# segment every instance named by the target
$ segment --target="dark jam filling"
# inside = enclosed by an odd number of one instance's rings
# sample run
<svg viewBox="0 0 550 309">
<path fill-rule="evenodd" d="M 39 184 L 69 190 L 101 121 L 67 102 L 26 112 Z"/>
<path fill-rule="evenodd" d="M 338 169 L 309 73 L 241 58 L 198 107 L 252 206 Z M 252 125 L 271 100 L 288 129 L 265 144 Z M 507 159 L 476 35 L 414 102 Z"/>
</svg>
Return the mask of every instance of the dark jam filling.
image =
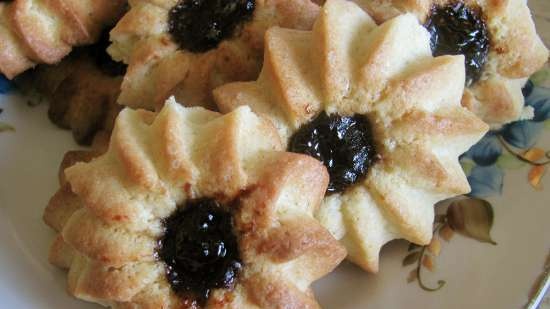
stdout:
<svg viewBox="0 0 550 309">
<path fill-rule="evenodd" d="M 169 32 L 174 40 L 181 48 L 195 53 L 204 52 L 217 47 L 220 42 L 225 39 L 232 36 L 236 28 L 242 23 L 251 19 L 255 8 L 255 0 L 182 0 L 169 11 Z"/>
<path fill-rule="evenodd" d="M 196 300 L 200 303 L 205 303 L 212 289 L 232 287 L 242 266 L 240 259 L 237 240 L 233 230 L 233 220 L 231 214 L 213 199 L 202 199 L 187 202 L 185 206 L 178 209 L 175 213 L 165 220 L 165 233 L 159 243 L 159 256 L 167 265 L 167 278 L 175 292 L 183 297 Z"/>
<path fill-rule="evenodd" d="M 461 54 L 465 56 L 466 72 L 466 86 L 469 86 L 477 81 L 481 76 L 482 70 L 487 60 L 489 49 L 489 41 L 487 27 L 483 20 L 479 9 L 471 9 L 461 2 L 456 3 L 442 7 L 433 7 L 430 15 L 425 25 L 431 36 L 430 44 L 434 56 L 447 55 L 456 55 Z"/>
<path fill-rule="evenodd" d="M 123 76 L 126 72 L 126 64 L 119 62 L 113 60 L 106 50 L 110 44 L 109 37 L 109 31 L 104 31 L 101 36 L 99 41 L 93 45 L 84 48 L 89 54 L 93 59 L 95 63 L 102 72 L 110 76 Z"/>
<path fill-rule="evenodd" d="M 371 127 L 367 117 L 362 115 L 346 116 L 333 115 L 329 116 L 323 111 L 316 119 L 300 128 L 292 137 L 289 144 L 289 151 L 306 154 L 320 160 L 327 168 L 330 176 L 330 180 L 327 192 L 332 193 L 342 192 L 348 187 L 361 180 L 366 176 L 370 166 L 375 162 L 376 152 L 373 140 Z"/>
</svg>

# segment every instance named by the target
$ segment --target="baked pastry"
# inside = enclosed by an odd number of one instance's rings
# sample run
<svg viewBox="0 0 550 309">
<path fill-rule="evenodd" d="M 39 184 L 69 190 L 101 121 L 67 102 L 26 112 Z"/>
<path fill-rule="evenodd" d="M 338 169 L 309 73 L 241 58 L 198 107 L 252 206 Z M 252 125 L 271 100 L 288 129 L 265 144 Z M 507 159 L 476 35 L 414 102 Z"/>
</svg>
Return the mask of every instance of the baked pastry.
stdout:
<svg viewBox="0 0 550 309">
<path fill-rule="evenodd" d="M 521 118 L 532 117 L 532 113 L 524 109 L 524 100 L 521 90 L 528 77 L 542 67 L 549 57 L 548 51 L 537 34 L 526 0 L 504 0 L 500 1 L 476 0 L 355 0 L 371 14 L 377 22 L 382 22 L 400 14 L 409 12 L 415 15 L 431 33 L 431 47 L 434 55 L 453 54 L 464 54 L 466 59 L 466 87 L 462 101 L 462 105 L 473 111 L 485 121 L 495 127 Z"/>
<path fill-rule="evenodd" d="M 321 201 L 328 181 L 327 172 L 321 163 L 307 156 L 281 151 L 282 145 L 276 132 L 269 122 L 253 114 L 249 108 L 242 108 L 223 116 L 200 107 L 184 108 L 172 100 L 167 103 L 157 116 L 148 111 L 125 109 L 118 116 L 108 151 L 89 163 L 78 163 L 64 171 L 70 187 L 65 186 L 52 198 L 44 214 L 45 221 L 60 233 L 51 248 L 50 261 L 57 266 L 69 269 L 68 282 L 70 293 L 78 298 L 118 308 L 319 308 L 309 287 L 310 283 L 333 269 L 345 256 L 345 250 L 312 216 Z"/>
<path fill-rule="evenodd" d="M 36 92 L 50 103 L 48 114 L 51 121 L 62 128 L 71 129 L 75 140 L 80 144 L 89 145 L 97 131 L 112 131 L 115 117 L 122 108 L 116 101 L 120 92 L 120 87 L 125 70 L 123 63 L 114 62 L 105 51 L 109 43 L 108 32 L 104 32 L 99 42 L 89 46 L 76 48 L 71 54 L 63 59 L 58 65 L 40 65 L 15 78 L 20 89 L 29 93 Z"/>
<path fill-rule="evenodd" d="M 470 188 L 457 158 L 485 134 L 489 127 L 472 113 L 459 105 L 465 78 L 463 56 L 431 57 L 429 35 L 412 14 L 401 15 L 379 26 L 353 2 L 341 0 L 329 0 L 324 5 L 312 31 L 273 28 L 267 31 L 263 71 L 257 81 L 230 83 L 215 89 L 214 96 L 221 111 L 227 112 L 244 105 L 270 118 L 287 145 L 289 151 L 309 154 L 324 162 L 329 171 L 330 179 L 326 197 L 316 217 L 347 247 L 350 259 L 368 271 L 378 271 L 379 249 L 391 239 L 404 238 L 414 243 L 427 244 L 431 238 L 435 202 L 445 198 L 469 192 Z"/>
<path fill-rule="evenodd" d="M 263 50 L 263 38 L 267 28 L 276 25 L 299 29 L 310 29 L 319 10 L 318 6 L 310 0 L 230 0 L 226 1 L 210 0 L 137 0 L 131 2 L 131 10 L 124 16 L 111 33 L 112 45 L 108 50 L 114 59 L 127 63 L 129 67 L 123 83 L 119 103 L 133 108 L 159 109 L 170 95 L 175 95 L 176 99 L 187 106 L 203 105 L 210 108 L 214 107 L 211 96 L 211 90 L 215 87 L 230 81 L 252 80 L 257 77 L 261 67 Z"/>
<path fill-rule="evenodd" d="M 112 25 L 124 11 L 127 4 L 125 0 L 55 0 L 51 1 L 39 0 L 14 0 L 10 1 L 0 1 L 0 72 L 10 79 L 39 63 L 55 64 L 70 52 L 73 46 L 91 44 L 97 40 L 101 31 L 108 25 Z"/>
</svg>

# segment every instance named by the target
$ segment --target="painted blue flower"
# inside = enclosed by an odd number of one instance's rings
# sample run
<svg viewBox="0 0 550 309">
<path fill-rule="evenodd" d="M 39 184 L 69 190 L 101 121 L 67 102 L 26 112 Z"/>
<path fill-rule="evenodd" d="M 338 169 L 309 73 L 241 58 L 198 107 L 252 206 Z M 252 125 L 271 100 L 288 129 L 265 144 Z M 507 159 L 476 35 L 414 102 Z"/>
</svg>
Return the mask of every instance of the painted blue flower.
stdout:
<svg viewBox="0 0 550 309">
<path fill-rule="evenodd" d="M 4 77 L 4 76 L 0 74 L 0 94 L 5 94 L 12 89 L 12 82 L 11 82 Z"/>
<path fill-rule="evenodd" d="M 511 123 L 498 130 L 494 130 L 489 132 L 475 145 L 462 156 L 461 160 L 465 163 L 474 165 L 471 169 L 468 176 L 468 180 L 472 188 L 470 195 L 478 197 L 484 197 L 501 194 L 502 190 L 504 171 L 500 169 L 496 163 L 504 150 L 501 139 L 510 145 L 523 150 L 529 149 L 534 146 L 541 135 L 544 128 L 544 122 L 550 118 L 550 89 L 541 87 L 536 87 L 530 80 L 522 90 L 525 97 L 525 105 L 533 108 L 534 112 L 534 116 L 532 120 L 523 120 Z"/>
<path fill-rule="evenodd" d="M 498 159 L 501 155 L 503 150 L 499 140 L 498 139 L 498 132 L 490 131 L 476 144 L 467 151 L 463 156 L 471 159 L 478 165 L 482 166 L 486 166 L 494 164 Z"/>
<path fill-rule="evenodd" d="M 534 115 L 533 122 L 542 122 L 546 120 L 550 119 L 550 89 L 542 87 L 533 87 L 532 89 L 526 97 L 526 105 L 533 107 L 534 111 Z M 532 85 L 532 82 L 528 82 L 528 84 Z"/>
<path fill-rule="evenodd" d="M 472 169 L 470 174 L 467 178 L 472 190 L 469 195 L 476 197 L 487 197 L 496 195 L 500 195 L 502 192 L 504 173 L 496 164 L 488 166 L 476 166 Z"/>
<path fill-rule="evenodd" d="M 534 83 L 530 80 L 528 80 L 522 89 L 522 93 L 524 97 L 525 98 L 526 98 L 530 95 L 534 88 Z"/>
<path fill-rule="evenodd" d="M 534 87 L 532 82 L 529 81 L 524 88 L 525 100 L 526 105 L 532 107 L 534 111 L 534 116 L 532 120 L 528 120 L 518 121 L 504 126 L 500 133 L 504 140 L 515 147 L 522 149 L 527 149 L 533 147 L 536 143 L 544 128 L 543 122 L 550 118 L 550 89 L 541 87 Z"/>
<path fill-rule="evenodd" d="M 534 146 L 539 138 L 544 128 L 544 124 L 542 122 L 538 122 L 530 120 L 522 120 L 524 121 L 519 121 L 506 125 L 502 130 L 500 134 L 506 142 L 515 147 L 522 149 L 528 149 Z"/>
</svg>

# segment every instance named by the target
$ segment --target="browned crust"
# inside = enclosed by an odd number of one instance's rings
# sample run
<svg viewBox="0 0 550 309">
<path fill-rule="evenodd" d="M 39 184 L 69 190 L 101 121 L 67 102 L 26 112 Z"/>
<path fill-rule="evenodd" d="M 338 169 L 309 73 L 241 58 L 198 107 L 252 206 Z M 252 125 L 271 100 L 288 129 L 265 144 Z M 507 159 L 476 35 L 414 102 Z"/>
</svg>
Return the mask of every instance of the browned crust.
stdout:
<svg viewBox="0 0 550 309">
<path fill-rule="evenodd" d="M 249 292 L 252 300 L 255 303 L 261 308 L 270 309 L 286 308 L 291 309 L 319 309 L 320 307 L 310 296 L 303 293 L 297 292 L 297 288 L 281 282 L 275 281 L 259 277 L 255 277 L 243 282 Z"/>
<path fill-rule="evenodd" d="M 113 30 L 111 34 L 114 43 L 109 50 L 115 58 L 125 60 L 130 66 L 122 86 L 122 92 L 118 102 L 128 106 L 159 110 L 168 96 L 173 95 L 187 106 L 204 106 L 210 108 L 214 107 L 211 90 L 230 81 L 242 81 L 256 78 L 261 69 L 264 34 L 269 27 L 277 25 L 299 29 L 310 29 L 319 10 L 319 6 L 310 0 L 266 0 L 256 1 L 256 7 L 253 19 L 244 25 L 233 38 L 221 42 L 217 48 L 204 53 L 195 54 L 178 49 L 166 31 L 167 27 L 166 18 L 167 13 L 174 1 L 164 0 L 155 1 L 147 0 L 131 2 L 132 7 Z M 143 20 L 149 21 L 153 26 L 145 28 Z"/>
<path fill-rule="evenodd" d="M 393 124 L 392 130 L 395 130 L 395 135 L 402 136 L 417 135 L 431 135 L 431 137 L 437 137 L 442 138 L 459 136 L 465 134 L 476 134 L 481 131 L 487 130 L 487 125 L 485 124 L 472 114 L 464 111 L 463 109 L 457 108 L 446 111 L 441 111 L 436 114 L 432 114 L 421 111 L 413 111 L 406 114 Z"/>
<path fill-rule="evenodd" d="M 391 239 L 402 238 L 425 245 L 432 237 L 433 205 L 439 200 L 468 192 L 470 188 L 457 158 L 485 134 L 489 127 L 471 112 L 459 105 L 463 93 L 465 76 L 463 56 L 449 56 L 433 57 L 429 45 L 429 35 L 413 15 L 402 15 L 377 27 L 368 15 L 350 1 L 328 0 L 322 10 L 311 32 L 272 27 L 267 33 L 263 72 L 256 81 L 232 83 L 217 88 L 213 94 L 223 112 L 246 105 L 270 119 L 286 143 L 300 126 L 321 111 L 342 115 L 363 114 L 369 118 L 379 158 L 370 169 L 367 178 L 341 193 L 325 197 L 316 217 L 347 246 L 352 261 L 369 271 L 377 271 L 380 248 Z M 277 260 L 293 257 L 301 243 L 308 242 L 306 234 L 293 235 L 283 224 L 271 234 L 264 236 L 263 250 Z M 257 234 L 259 221 L 251 223 L 250 230 Z M 286 243 L 269 240 L 286 238 Z M 265 194 L 263 200 L 271 195 Z"/>
<path fill-rule="evenodd" d="M 125 233 L 122 227 L 110 226 L 96 218 L 85 209 L 81 209 L 71 214 L 70 218 L 63 225 L 63 238 L 68 243 L 76 250 L 89 258 L 104 264 L 112 266 L 124 265 L 126 263 L 142 261 L 154 261 L 154 253 L 156 245 L 156 240 L 144 235 L 129 235 Z"/>
<path fill-rule="evenodd" d="M 96 147 L 94 151 L 70 151 L 65 154 L 59 168 L 58 177 L 60 187 L 50 200 L 44 212 L 43 217 L 44 222 L 55 230 L 59 232 L 74 213 L 83 206 L 79 198 L 73 193 L 70 185 L 66 180 L 64 172 L 66 168 L 68 168 L 79 162 L 88 162 L 102 153 Z"/>
<path fill-rule="evenodd" d="M 73 45 L 86 42 L 91 36 L 82 21 L 80 20 L 75 12 L 71 10 L 66 0 L 44 0 L 44 3 L 48 8 L 51 12 L 56 12 L 58 15 L 63 25 L 60 30 L 60 35 L 61 39 L 69 45 Z"/>
<path fill-rule="evenodd" d="M 48 259 L 49 262 L 53 265 L 63 269 L 69 269 L 72 263 L 74 256 L 74 250 L 66 243 L 61 235 L 57 235 L 50 248 Z"/>
<path fill-rule="evenodd" d="M 82 207 L 81 201 L 79 199 L 72 191 L 69 184 L 65 184 L 58 190 L 50 200 L 44 212 L 43 218 L 44 222 L 56 231 L 61 231 L 63 227 L 72 215 L 76 211 Z"/>
<path fill-rule="evenodd" d="M 261 164 L 265 166 L 265 170 L 260 176 L 257 183 L 252 188 L 249 193 L 244 195 L 240 202 L 241 206 L 246 214 L 251 212 L 256 215 L 252 217 L 245 216 L 239 219 L 238 224 L 241 228 L 241 233 L 248 235 L 250 237 L 241 243 L 245 251 L 249 245 L 254 247 L 258 246 L 257 241 L 263 242 L 264 237 L 269 237 L 266 235 L 257 235 L 258 230 L 264 230 L 272 226 L 273 222 L 272 220 L 277 210 L 274 206 L 282 194 L 286 194 L 285 190 L 289 190 L 290 186 L 294 186 L 295 191 L 303 194 L 300 198 L 306 201 L 304 205 L 308 207 L 317 207 L 320 203 L 324 194 L 324 189 L 328 184 L 328 174 L 320 162 L 311 159 L 304 155 L 285 153 L 277 156 L 272 156 L 264 159 Z"/>
<path fill-rule="evenodd" d="M 103 153 L 104 141 L 98 140 L 94 146 L 92 151 L 70 151 L 65 154 L 58 171 L 58 176 L 60 187 L 57 192 L 53 195 L 44 211 L 43 218 L 44 222 L 56 231 L 60 232 L 72 215 L 83 206 L 80 199 L 73 193 L 70 185 L 65 178 L 64 170 L 79 162 L 89 162 L 94 158 L 102 154 Z"/>
<path fill-rule="evenodd" d="M 344 257 L 346 252 L 330 234 L 313 219 L 313 212 L 320 204 L 328 182 L 328 173 L 321 163 L 307 156 L 282 152 L 279 138 L 271 124 L 244 108 L 224 116 L 198 108 L 186 110 L 172 101 L 156 116 L 150 112 L 125 110 L 120 114 L 107 153 L 87 163 L 78 163 L 67 170 L 69 183 L 53 198 L 44 215 L 46 223 L 63 232 L 51 248 L 51 261 L 56 265 L 69 268 L 69 292 L 77 297 L 102 303 L 115 304 L 115 308 L 194 308 L 190 302 L 174 295 L 164 277 L 164 266 L 155 259 L 159 222 L 174 209 L 162 200 L 171 199 L 170 205 L 185 203 L 186 198 L 209 196 L 224 202 L 238 199 L 229 206 L 234 207 L 236 232 L 239 240 L 244 268 L 233 292 L 215 294 L 206 308 L 263 308 L 269 302 L 273 308 L 319 308 L 309 289 L 302 284 L 313 281 L 331 271 Z M 131 225 L 148 211 L 154 211 L 148 227 Z M 73 153 L 65 158 L 63 167 L 88 157 L 83 153 Z M 156 208 L 146 209 L 148 203 L 154 203 Z M 248 284 L 252 281 L 260 283 L 255 288 Z M 176 156 L 184 159 L 172 161 Z M 165 212 L 157 208 L 168 207 Z M 280 271 L 289 272 L 284 277 Z"/>
<path fill-rule="evenodd" d="M 59 181 L 62 186 L 67 183 L 64 172 L 66 168 L 68 168 L 79 162 L 90 162 L 94 158 L 100 155 L 103 152 L 95 151 L 87 151 L 83 150 L 81 151 L 68 151 L 64 156 L 60 165 L 58 173 L 58 177 Z"/>
<path fill-rule="evenodd" d="M 523 97 L 516 95 L 522 87 L 522 83 L 513 81 L 527 78 L 541 68 L 548 61 L 549 53 L 537 33 L 526 1 L 518 0 L 467 0 L 466 3 L 481 8 L 488 26 L 491 42 L 488 63 L 485 67 L 485 72 L 481 79 L 466 90 L 463 100 L 464 105 L 490 124 L 497 126 L 519 119 L 522 115 Z M 355 0 L 380 23 L 403 13 L 413 13 L 422 23 L 426 19 L 433 5 L 444 5 L 455 0 Z"/>
<path fill-rule="evenodd" d="M 523 98 L 520 87 L 508 86 L 504 81 L 495 79 L 480 81 L 473 86 L 472 89 L 467 91 L 470 94 L 465 94 L 465 99 L 463 99 L 463 104 L 481 116 L 489 123 L 505 123 L 517 120 L 522 114 L 523 104 L 518 104 L 516 98 Z M 470 101 L 473 96 L 475 99 L 473 103 Z"/>
<path fill-rule="evenodd" d="M 5 4 L 0 4 L 0 29 L 0 46 L 0 72 L 6 75 L 10 79 L 38 63 L 46 63 L 51 64 L 56 63 L 69 53 L 73 46 L 89 44 L 98 39 L 100 31 L 115 20 L 124 11 L 126 0 L 102 0 L 98 1 L 86 0 L 15 0 Z"/>
<path fill-rule="evenodd" d="M 121 76 L 112 76 L 101 70 L 93 58 L 85 48 L 74 52 L 56 65 L 40 65 L 36 68 L 19 76 L 15 81 L 22 91 L 37 92 L 45 97 L 49 104 L 48 115 L 51 121 L 59 127 L 71 130 L 74 138 L 79 144 L 88 145 L 93 141 L 95 134 L 100 131 L 112 132 L 115 119 L 122 107 L 118 105 L 116 101 L 120 92 Z"/>
<path fill-rule="evenodd" d="M 287 114 L 292 116 L 292 121 L 298 125 L 305 122 L 313 117 L 321 108 L 320 103 L 317 97 L 321 94 L 313 87 L 316 83 L 306 78 L 310 76 L 309 72 L 313 73 L 315 68 L 307 68 L 308 63 L 302 60 L 309 56 L 309 51 L 308 47 L 313 42 L 309 32 L 297 30 L 289 33 L 288 29 L 270 28 L 266 33 L 265 55 L 263 71 L 264 76 L 272 76 L 271 85 L 275 88 L 272 94 L 274 100 L 278 101 Z M 286 61 L 292 65 L 284 66 L 278 66 L 282 61 Z M 305 89 L 301 89 L 295 90 L 298 84 L 303 84 Z M 304 92 L 310 89 L 311 93 L 305 93 Z M 297 71 L 305 74 L 296 74 Z"/>
<path fill-rule="evenodd" d="M 70 46 L 61 40 L 52 38 L 51 33 L 55 35 L 58 29 L 46 28 L 36 29 L 37 22 L 33 15 L 32 0 L 20 0 L 13 2 L 10 13 L 11 21 L 18 36 L 22 43 L 26 47 L 29 52 L 29 58 L 34 62 L 38 62 L 53 63 L 70 52 Z"/>
<path fill-rule="evenodd" d="M 0 3 L 0 72 L 2 73 L 11 79 L 21 72 L 33 66 L 34 64 L 31 60 L 26 57 L 26 50 L 20 44 L 16 34 L 14 31 L 14 27 L 8 14 L 10 10 L 8 10 L 8 5 L 4 3 Z"/>
<path fill-rule="evenodd" d="M 332 257 L 330 260 L 336 260 L 346 254 L 334 242 L 334 240 L 327 230 L 319 226 L 317 222 L 312 219 L 304 218 L 301 220 L 289 220 L 281 222 L 281 226 L 272 230 L 264 241 L 260 243 L 259 254 L 268 254 L 274 262 L 281 263 L 290 261 L 299 257 L 305 254 L 315 254 L 323 258 Z"/>
</svg>

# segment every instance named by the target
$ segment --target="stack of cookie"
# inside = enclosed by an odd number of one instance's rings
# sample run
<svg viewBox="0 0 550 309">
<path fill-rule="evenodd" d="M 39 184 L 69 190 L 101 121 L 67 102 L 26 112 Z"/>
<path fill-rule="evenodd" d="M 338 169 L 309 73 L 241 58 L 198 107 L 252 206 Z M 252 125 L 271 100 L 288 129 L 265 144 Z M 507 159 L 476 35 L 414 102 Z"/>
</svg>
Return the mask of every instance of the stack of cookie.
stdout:
<svg viewBox="0 0 550 309">
<path fill-rule="evenodd" d="M 46 1 L 14 0 L 0 5 L 2 32 L 9 44 L 0 44 L 0 54 L 12 57 L 0 61 L 0 70 L 10 78 L 37 62 L 54 63 L 68 52 L 67 46 L 91 42 L 83 40 L 70 40 L 64 25 L 74 17 L 84 25 L 95 25 L 93 33 L 109 32 L 103 43 L 79 48 L 55 66 L 39 66 L 22 76 L 22 85 L 43 92 L 51 100 L 50 118 L 59 125 L 73 129 L 78 142 L 92 143 L 92 150 L 68 152 L 60 168 L 60 188 L 47 205 L 43 220 L 58 233 L 48 256 L 52 264 L 68 270 L 68 290 L 75 297 L 114 308 L 319 308 L 309 285 L 330 272 L 346 257 L 368 272 L 377 272 L 381 247 L 394 238 L 422 245 L 430 243 L 436 202 L 469 192 L 470 188 L 458 159 L 490 129 L 532 114 L 524 109 L 521 88 L 529 75 L 546 63 L 548 52 L 537 35 L 525 1 L 343 0 L 137 0 L 115 5 L 117 16 L 125 12 L 116 24 L 104 12 L 104 3 L 81 1 L 78 9 L 67 0 Z M 58 55 L 55 60 L 37 57 L 36 45 L 28 45 L 30 34 L 20 26 L 22 7 L 34 4 L 41 9 L 33 11 L 32 23 L 49 22 L 48 42 L 57 42 L 42 52 Z M 94 18 L 94 23 L 76 18 L 84 8 Z"/>
</svg>

